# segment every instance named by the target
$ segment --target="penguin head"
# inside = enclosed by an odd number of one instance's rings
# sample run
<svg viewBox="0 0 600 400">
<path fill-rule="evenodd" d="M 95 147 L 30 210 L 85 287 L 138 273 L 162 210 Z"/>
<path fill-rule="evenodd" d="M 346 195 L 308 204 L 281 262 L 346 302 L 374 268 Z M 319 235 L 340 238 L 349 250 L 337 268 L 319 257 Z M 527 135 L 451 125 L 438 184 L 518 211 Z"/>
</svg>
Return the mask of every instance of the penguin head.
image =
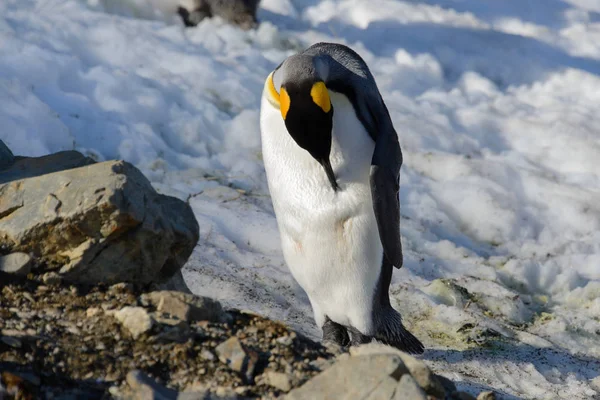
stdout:
<svg viewBox="0 0 600 400">
<path fill-rule="evenodd" d="M 269 76 L 268 81 L 270 96 L 276 100 L 276 104 L 279 108 L 287 130 L 290 135 L 299 146 L 310 153 L 312 157 L 322 165 L 332 187 L 336 192 L 339 188 L 329 158 L 331 149 L 333 122 L 333 108 L 325 81 L 319 75 L 315 68 L 311 68 L 312 64 L 307 67 L 297 60 L 295 65 L 289 57 L 276 71 Z M 279 83 L 279 87 L 276 87 L 275 81 Z M 276 72 L 277 78 L 272 77 Z"/>
</svg>

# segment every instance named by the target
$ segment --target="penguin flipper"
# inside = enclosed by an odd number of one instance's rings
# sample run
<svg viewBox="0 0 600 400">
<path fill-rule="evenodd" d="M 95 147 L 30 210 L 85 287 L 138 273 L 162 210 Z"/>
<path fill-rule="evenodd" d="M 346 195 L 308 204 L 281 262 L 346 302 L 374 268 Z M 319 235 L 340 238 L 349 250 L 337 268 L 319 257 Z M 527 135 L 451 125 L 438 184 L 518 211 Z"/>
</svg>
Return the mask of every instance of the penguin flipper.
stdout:
<svg viewBox="0 0 600 400">
<path fill-rule="evenodd" d="M 372 199 L 379 233 L 385 256 L 397 268 L 401 268 L 403 264 L 403 258 L 400 229 L 399 179 L 400 168 L 402 164 L 402 155 L 397 135 L 382 99 L 381 103 L 386 115 L 374 118 L 378 126 L 378 134 L 372 159 L 370 171 L 370 182 Z"/>
</svg>

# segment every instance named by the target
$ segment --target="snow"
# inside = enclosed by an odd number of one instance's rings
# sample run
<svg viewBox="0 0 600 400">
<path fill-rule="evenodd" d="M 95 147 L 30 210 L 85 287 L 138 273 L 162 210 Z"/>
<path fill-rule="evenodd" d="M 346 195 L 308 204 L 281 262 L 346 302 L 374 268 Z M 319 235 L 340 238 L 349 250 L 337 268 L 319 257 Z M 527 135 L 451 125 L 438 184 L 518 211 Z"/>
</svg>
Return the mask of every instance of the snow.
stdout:
<svg viewBox="0 0 600 400">
<path fill-rule="evenodd" d="M 247 33 L 213 18 L 186 30 L 174 14 L 174 0 L 6 0 L 0 3 L 0 137 L 16 154 L 34 156 L 73 148 L 100 160 L 123 158 L 139 166 L 160 192 L 189 200 L 201 227 L 201 239 L 183 274 L 193 292 L 218 298 L 228 306 L 248 309 L 283 321 L 318 340 L 307 298 L 292 278 L 284 263 L 261 160 L 259 123 L 259 105 L 264 79 L 285 57 L 319 40 L 336 41 L 351 45 L 369 63 L 397 128 L 405 159 L 401 175 L 401 208 L 405 266 L 394 274 L 391 293 L 408 326 L 429 348 L 422 357 L 435 371 L 458 382 L 462 391 L 495 390 L 500 398 L 579 399 L 600 398 L 600 118 L 600 6 L 596 0 L 540 0 L 488 2 L 459 0 L 263 0 L 259 11 L 260 27 Z"/>
</svg>

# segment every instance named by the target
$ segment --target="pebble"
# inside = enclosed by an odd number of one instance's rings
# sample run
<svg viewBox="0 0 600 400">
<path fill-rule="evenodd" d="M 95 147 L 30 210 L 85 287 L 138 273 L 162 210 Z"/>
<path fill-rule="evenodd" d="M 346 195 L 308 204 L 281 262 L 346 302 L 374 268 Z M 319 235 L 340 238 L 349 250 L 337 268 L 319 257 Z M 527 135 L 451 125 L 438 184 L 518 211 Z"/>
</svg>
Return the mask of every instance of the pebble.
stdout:
<svg viewBox="0 0 600 400">
<path fill-rule="evenodd" d="M 271 371 L 267 371 L 264 375 L 266 383 L 271 386 L 280 390 L 287 393 L 291 390 L 291 380 L 289 376 L 283 373 Z"/>
<path fill-rule="evenodd" d="M 4 256 L 0 256 L 0 271 L 6 273 L 18 276 L 26 276 L 31 271 L 33 263 L 31 258 L 28 254 L 19 252 L 15 252 Z"/>
<path fill-rule="evenodd" d="M 136 339 L 151 329 L 153 324 L 152 320 L 147 311 L 142 307 L 133 307 L 127 306 L 114 313 L 114 317 L 131 333 L 133 338 Z"/>
<path fill-rule="evenodd" d="M 495 400 L 496 398 L 495 393 L 491 391 L 486 391 L 479 393 L 479 394 L 476 399 L 477 400 Z"/>
</svg>

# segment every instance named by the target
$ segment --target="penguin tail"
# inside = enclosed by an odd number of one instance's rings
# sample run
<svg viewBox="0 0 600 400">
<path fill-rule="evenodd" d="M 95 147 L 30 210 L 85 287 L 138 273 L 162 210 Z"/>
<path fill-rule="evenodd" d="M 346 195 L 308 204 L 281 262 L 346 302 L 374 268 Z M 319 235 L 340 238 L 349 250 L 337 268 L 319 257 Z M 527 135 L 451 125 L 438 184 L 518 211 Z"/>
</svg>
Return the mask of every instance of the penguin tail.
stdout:
<svg viewBox="0 0 600 400">
<path fill-rule="evenodd" d="M 411 333 L 403 326 L 401 316 L 398 312 L 391 307 L 389 307 L 382 313 L 378 319 L 378 328 L 374 337 L 376 340 L 410 354 L 422 354 L 424 351 L 424 345 Z"/>
</svg>

